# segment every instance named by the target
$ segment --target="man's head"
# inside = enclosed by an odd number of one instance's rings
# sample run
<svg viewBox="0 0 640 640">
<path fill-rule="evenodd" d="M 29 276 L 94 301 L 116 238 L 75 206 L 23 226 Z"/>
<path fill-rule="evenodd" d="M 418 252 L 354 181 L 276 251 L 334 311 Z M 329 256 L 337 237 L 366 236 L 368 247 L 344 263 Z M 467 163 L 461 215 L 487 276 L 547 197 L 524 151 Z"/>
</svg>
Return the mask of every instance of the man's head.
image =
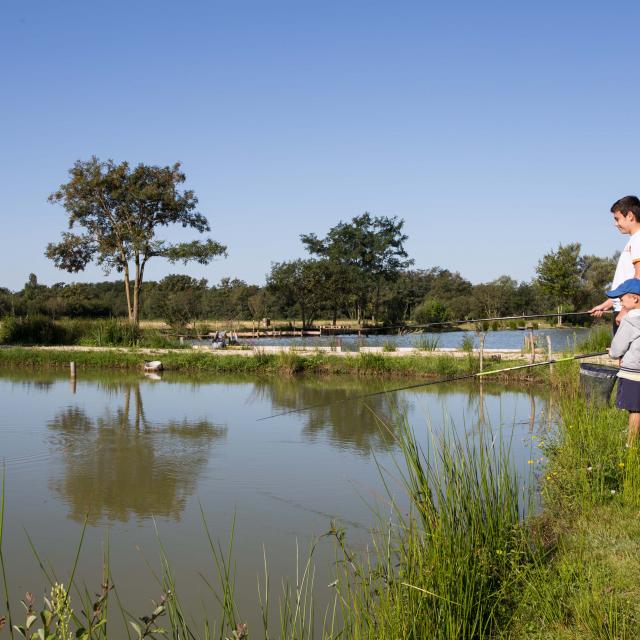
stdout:
<svg viewBox="0 0 640 640">
<path fill-rule="evenodd" d="M 640 279 L 634 278 L 625 281 L 615 289 L 608 291 L 606 295 L 611 298 L 619 298 L 623 308 L 627 310 L 640 308 Z"/>
<path fill-rule="evenodd" d="M 637 230 L 640 226 L 640 199 L 635 196 L 625 196 L 614 203 L 611 208 L 614 218 L 614 224 L 619 231 L 624 234 L 630 234 Z"/>
</svg>

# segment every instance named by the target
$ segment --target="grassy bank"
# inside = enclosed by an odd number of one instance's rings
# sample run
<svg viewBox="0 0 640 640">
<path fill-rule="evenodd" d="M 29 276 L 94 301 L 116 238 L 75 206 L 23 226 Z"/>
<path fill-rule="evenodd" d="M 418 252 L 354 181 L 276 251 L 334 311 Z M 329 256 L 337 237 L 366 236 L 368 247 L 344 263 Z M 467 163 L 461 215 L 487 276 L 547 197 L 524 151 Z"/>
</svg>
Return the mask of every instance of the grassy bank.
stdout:
<svg viewBox="0 0 640 640">
<path fill-rule="evenodd" d="M 252 355 L 214 354 L 189 350 L 178 350 L 157 353 L 132 349 L 89 351 L 66 349 L 45 349 L 13 347 L 0 349 L 0 367 L 40 369 L 57 369 L 68 368 L 70 361 L 74 361 L 79 370 L 121 370 L 140 371 L 143 367 L 145 360 L 160 359 L 167 370 L 186 373 L 195 372 L 228 374 L 232 373 L 266 375 L 299 375 L 303 374 L 377 376 L 405 378 L 430 378 L 463 375 L 479 371 L 479 359 L 475 356 L 457 358 L 446 354 L 440 355 L 395 357 L 373 353 L 363 353 L 353 357 L 343 357 L 321 352 L 305 355 L 294 352 L 283 352 L 275 354 L 259 353 Z M 493 378 L 526 381 L 549 380 L 549 370 L 545 367 L 511 372 Z M 501 361 L 487 363 L 485 370 L 521 365 L 523 361 Z"/>
</svg>

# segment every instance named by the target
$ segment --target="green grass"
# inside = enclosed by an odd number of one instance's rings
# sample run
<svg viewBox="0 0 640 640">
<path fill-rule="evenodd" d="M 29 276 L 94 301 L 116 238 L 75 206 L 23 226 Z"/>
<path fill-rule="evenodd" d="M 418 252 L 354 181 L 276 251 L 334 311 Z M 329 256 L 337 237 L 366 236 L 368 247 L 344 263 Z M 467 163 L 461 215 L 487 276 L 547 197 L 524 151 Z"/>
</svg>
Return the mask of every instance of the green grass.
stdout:
<svg viewBox="0 0 640 640">
<path fill-rule="evenodd" d="M 577 351 L 583 353 L 602 351 L 607 350 L 611 344 L 612 336 L 612 332 L 609 324 L 605 325 L 599 325 L 593 328 L 585 339 L 578 343 L 577 347 Z"/>
<path fill-rule="evenodd" d="M 440 340 L 439 336 L 435 335 L 425 335 L 419 337 L 414 343 L 414 348 L 423 351 L 433 352 L 439 346 Z"/>
<path fill-rule="evenodd" d="M 187 349 L 167 352 L 145 352 L 135 349 L 115 349 L 100 351 L 68 350 L 10 347 L 0 349 L 0 367 L 36 369 L 68 369 L 70 361 L 74 361 L 79 371 L 87 369 L 141 370 L 145 360 L 160 359 L 167 370 L 180 372 L 235 373 L 266 375 L 293 375 L 297 374 L 379 376 L 402 378 L 428 378 L 456 376 L 478 372 L 478 359 L 474 357 L 457 358 L 446 354 L 426 357 L 417 355 L 398 358 L 386 356 L 380 353 L 363 353 L 354 357 L 344 357 L 320 352 L 304 355 L 293 351 L 281 352 L 277 354 L 258 353 L 254 355 L 214 354 Z M 549 372 L 545 367 L 494 376 L 496 380 L 549 381 Z M 497 369 L 521 363 L 505 361 L 491 364 L 491 368 Z"/>
</svg>

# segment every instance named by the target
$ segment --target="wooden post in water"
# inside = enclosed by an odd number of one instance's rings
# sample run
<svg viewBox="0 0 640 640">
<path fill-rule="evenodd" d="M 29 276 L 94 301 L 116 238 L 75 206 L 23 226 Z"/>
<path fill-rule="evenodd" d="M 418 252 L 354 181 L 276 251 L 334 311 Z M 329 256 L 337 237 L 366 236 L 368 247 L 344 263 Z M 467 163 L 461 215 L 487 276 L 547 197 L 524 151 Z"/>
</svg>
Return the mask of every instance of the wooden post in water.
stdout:
<svg viewBox="0 0 640 640">
<path fill-rule="evenodd" d="M 71 361 L 70 364 L 70 376 L 71 390 L 74 395 L 76 392 L 76 366 L 75 362 Z"/>
<path fill-rule="evenodd" d="M 552 360 L 552 352 L 551 339 L 550 335 L 547 335 L 546 338 L 547 344 L 548 360 Z M 553 374 L 554 368 L 553 364 L 551 365 L 550 366 L 550 374 Z"/>
<path fill-rule="evenodd" d="M 535 340 L 534 336 L 533 329 L 531 329 L 529 335 L 529 339 L 531 350 L 531 363 L 535 363 Z"/>
<path fill-rule="evenodd" d="M 479 337 L 480 348 L 479 357 L 479 367 L 481 373 L 483 370 L 483 361 L 485 337 L 485 336 L 483 332 Z"/>
</svg>

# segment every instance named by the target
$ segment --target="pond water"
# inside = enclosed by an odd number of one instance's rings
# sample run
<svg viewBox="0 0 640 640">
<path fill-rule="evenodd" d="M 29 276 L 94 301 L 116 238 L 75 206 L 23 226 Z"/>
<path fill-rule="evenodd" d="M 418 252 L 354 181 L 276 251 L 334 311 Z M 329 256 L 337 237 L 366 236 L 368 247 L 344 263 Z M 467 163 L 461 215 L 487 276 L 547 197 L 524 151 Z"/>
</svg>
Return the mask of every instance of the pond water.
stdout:
<svg viewBox="0 0 640 640">
<path fill-rule="evenodd" d="M 365 543 L 374 520 L 370 504 L 386 508 L 379 466 L 387 471 L 391 490 L 399 489 L 393 458 L 398 454 L 393 437 L 395 411 L 405 411 L 423 446 L 435 434 L 454 429 L 461 438 L 485 434 L 511 442 L 511 456 L 524 478 L 538 467 L 527 462 L 539 458 L 533 437 L 551 428 L 551 397 L 541 388 L 507 387 L 495 384 L 440 385 L 353 401 L 357 395 L 401 385 L 401 381 L 365 381 L 352 378 L 196 378 L 167 375 L 157 382 L 141 376 L 81 376 L 75 384 L 55 374 L 39 375 L 0 371 L 0 458 L 6 469 L 5 555 L 14 610 L 26 590 L 42 597 L 47 585 L 30 549 L 25 531 L 61 581 L 67 581 L 85 518 L 88 524 L 77 576 L 93 592 L 99 590 L 102 555 L 108 544 L 113 578 L 129 612 L 147 614 L 162 591 L 150 571 L 159 569 L 157 529 L 178 580 L 178 591 L 189 613 L 201 621 L 203 609 L 214 617 L 214 599 L 199 574 L 215 582 L 215 573 L 202 523 L 201 507 L 212 536 L 226 544 L 234 521 L 238 603 L 241 615 L 254 629 L 260 626 L 256 582 L 263 565 L 263 547 L 268 558 L 273 602 L 277 600 L 282 578 L 295 579 L 296 543 L 304 557 L 312 539 L 328 530 L 333 517 L 346 527 L 348 540 L 357 545 Z M 322 538 L 315 551 L 317 601 L 320 605 L 330 597 L 332 545 Z M 276 413 L 312 405 L 316 408 L 263 421 L 257 419 Z M 382 429 L 374 414 L 386 420 L 390 430 Z"/>
<path fill-rule="evenodd" d="M 473 338 L 475 347 L 479 347 L 479 338 L 474 332 L 464 331 L 452 331 L 435 333 L 421 333 L 402 335 L 376 335 L 362 336 L 352 335 L 338 336 L 344 350 L 356 350 L 361 346 L 380 346 L 391 343 L 399 347 L 416 347 L 424 340 L 437 340 L 438 348 L 459 348 L 466 337 Z M 547 348 L 546 336 L 550 336 L 553 351 L 559 351 L 575 348 L 588 336 L 590 329 L 582 328 L 552 328 L 533 331 L 541 347 Z M 529 331 L 509 330 L 500 330 L 485 332 L 485 349 L 521 349 Z M 242 339 L 242 343 L 258 345 L 282 345 L 329 346 L 336 343 L 338 337 L 326 336 L 312 336 L 301 338 L 274 338 Z"/>
</svg>

